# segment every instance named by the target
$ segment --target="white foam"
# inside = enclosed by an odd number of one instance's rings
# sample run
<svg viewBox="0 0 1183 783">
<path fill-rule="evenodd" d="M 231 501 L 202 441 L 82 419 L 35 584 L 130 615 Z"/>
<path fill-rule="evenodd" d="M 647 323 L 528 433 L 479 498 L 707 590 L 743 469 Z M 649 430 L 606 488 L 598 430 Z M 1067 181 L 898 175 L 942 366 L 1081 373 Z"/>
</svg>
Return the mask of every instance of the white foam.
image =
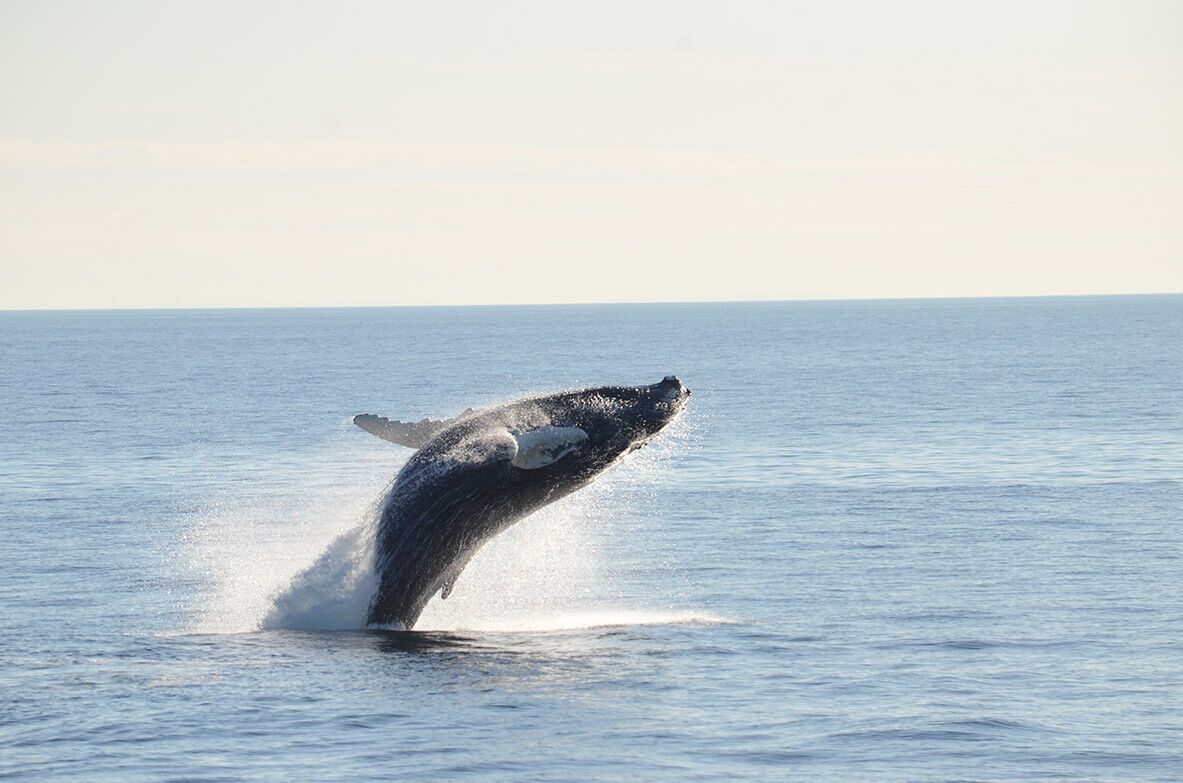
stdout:
<svg viewBox="0 0 1183 783">
<path fill-rule="evenodd" d="M 706 625 L 731 623 L 729 619 L 716 615 L 689 610 L 675 611 L 661 611 L 621 608 L 602 608 L 551 614 L 516 613 L 475 618 L 445 627 L 436 627 L 422 621 L 416 626 L 416 630 L 431 631 L 475 631 L 505 633 L 537 633 L 619 627 L 665 625 Z"/>
</svg>

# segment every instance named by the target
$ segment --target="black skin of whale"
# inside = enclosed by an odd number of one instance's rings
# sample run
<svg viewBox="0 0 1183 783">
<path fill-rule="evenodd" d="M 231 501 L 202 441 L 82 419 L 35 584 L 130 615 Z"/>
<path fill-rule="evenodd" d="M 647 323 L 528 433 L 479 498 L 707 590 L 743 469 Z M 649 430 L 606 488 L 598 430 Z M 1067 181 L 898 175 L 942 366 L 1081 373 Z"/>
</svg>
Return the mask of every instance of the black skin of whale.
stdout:
<svg viewBox="0 0 1183 783">
<path fill-rule="evenodd" d="M 444 421 L 405 424 L 366 414 L 354 418 L 358 425 L 382 438 L 418 449 L 401 470 L 384 502 L 378 527 L 375 554 L 379 586 L 369 606 L 367 624 L 411 629 L 436 591 L 446 598 L 464 566 L 484 543 L 520 519 L 588 484 L 629 452 L 647 443 L 684 409 L 691 392 L 673 375 L 654 385 L 634 387 L 600 387 L 526 399 Z"/>
</svg>

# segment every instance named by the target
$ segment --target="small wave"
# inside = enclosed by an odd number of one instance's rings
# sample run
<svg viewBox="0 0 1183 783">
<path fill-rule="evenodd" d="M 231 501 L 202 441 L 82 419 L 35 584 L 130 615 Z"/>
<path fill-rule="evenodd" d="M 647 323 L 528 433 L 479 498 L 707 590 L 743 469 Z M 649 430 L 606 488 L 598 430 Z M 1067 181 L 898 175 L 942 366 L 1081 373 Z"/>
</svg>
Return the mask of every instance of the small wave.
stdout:
<svg viewBox="0 0 1183 783">
<path fill-rule="evenodd" d="M 1046 731 L 1047 729 L 1033 724 L 995 717 L 980 717 L 949 721 L 943 724 L 944 727 L 954 730 L 977 730 L 995 732 L 1008 732 L 1021 731 L 1025 732 L 1042 730 Z"/>
</svg>

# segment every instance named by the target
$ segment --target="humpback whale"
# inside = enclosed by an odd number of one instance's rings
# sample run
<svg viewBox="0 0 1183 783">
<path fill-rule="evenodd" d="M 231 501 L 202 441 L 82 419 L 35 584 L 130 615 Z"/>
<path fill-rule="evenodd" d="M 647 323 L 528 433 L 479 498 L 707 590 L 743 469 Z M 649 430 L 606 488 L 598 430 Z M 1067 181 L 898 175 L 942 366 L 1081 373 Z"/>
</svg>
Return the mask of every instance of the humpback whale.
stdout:
<svg viewBox="0 0 1183 783">
<path fill-rule="evenodd" d="M 648 442 L 682 411 L 691 392 L 672 374 L 656 384 L 632 387 L 608 386 L 530 398 L 479 411 L 468 410 L 453 419 L 407 423 L 370 414 L 357 415 L 353 422 L 375 436 L 417 450 L 399 472 L 381 507 L 375 552 L 378 587 L 369 605 L 367 624 L 411 629 L 436 591 L 446 600 L 463 568 L 486 541 L 530 513 L 581 488 L 627 454 Z"/>
</svg>

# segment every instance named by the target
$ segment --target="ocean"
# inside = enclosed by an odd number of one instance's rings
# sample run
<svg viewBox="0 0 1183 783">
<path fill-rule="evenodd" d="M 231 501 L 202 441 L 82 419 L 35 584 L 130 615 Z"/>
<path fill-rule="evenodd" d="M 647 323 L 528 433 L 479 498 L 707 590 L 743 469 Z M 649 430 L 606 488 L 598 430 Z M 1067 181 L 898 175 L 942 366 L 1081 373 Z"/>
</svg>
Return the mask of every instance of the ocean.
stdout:
<svg viewBox="0 0 1183 783">
<path fill-rule="evenodd" d="M 364 309 L 0 312 L 0 779 L 38 781 L 586 781 L 842 780 L 846 781 L 1183 780 L 1183 295 L 1126 297 Z M 372 566 L 365 554 L 377 504 L 409 452 L 353 427 L 357 412 L 415 421 L 571 387 L 652 384 L 673 373 L 695 392 L 687 411 L 667 432 L 587 488 L 514 526 L 481 550 L 446 601 L 434 598 L 414 633 L 363 629 Z"/>
</svg>

